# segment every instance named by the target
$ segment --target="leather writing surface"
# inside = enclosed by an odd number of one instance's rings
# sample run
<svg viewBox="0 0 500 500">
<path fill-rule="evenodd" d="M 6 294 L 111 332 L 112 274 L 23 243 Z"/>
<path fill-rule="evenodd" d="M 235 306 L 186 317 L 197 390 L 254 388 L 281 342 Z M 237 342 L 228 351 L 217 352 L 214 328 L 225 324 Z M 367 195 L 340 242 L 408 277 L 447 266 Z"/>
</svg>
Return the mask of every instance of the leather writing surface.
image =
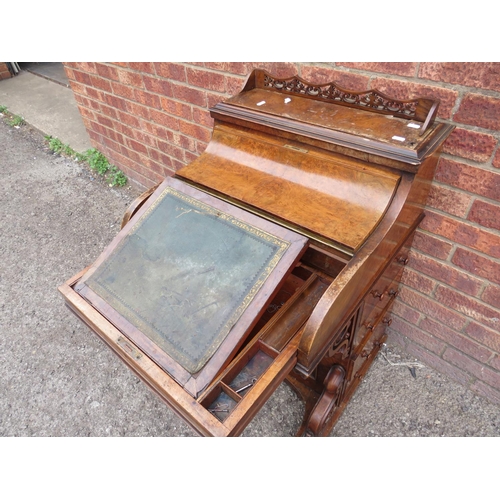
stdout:
<svg viewBox="0 0 500 500">
<path fill-rule="evenodd" d="M 85 282 L 88 287 L 190 373 L 196 373 L 204 366 L 223 341 L 288 248 L 289 243 L 279 238 L 174 189 L 168 186 L 111 254 Z"/>
</svg>

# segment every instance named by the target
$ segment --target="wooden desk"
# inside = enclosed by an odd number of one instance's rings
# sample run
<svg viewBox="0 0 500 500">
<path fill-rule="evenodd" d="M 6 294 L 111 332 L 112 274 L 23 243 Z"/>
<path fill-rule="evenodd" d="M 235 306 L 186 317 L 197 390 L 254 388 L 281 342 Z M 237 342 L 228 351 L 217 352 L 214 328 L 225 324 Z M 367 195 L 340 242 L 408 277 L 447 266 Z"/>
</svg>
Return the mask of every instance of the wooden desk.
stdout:
<svg viewBox="0 0 500 500">
<path fill-rule="evenodd" d="M 423 211 L 442 143 L 454 127 L 434 121 L 439 103 L 428 99 L 397 101 L 376 91 L 354 92 L 329 84 L 316 85 L 297 78 L 279 79 L 255 69 L 241 93 L 210 110 L 215 120 L 212 141 L 199 158 L 135 201 L 125 215 L 121 231 L 95 263 L 59 287 L 68 307 L 90 327 L 142 380 L 202 436 L 238 436 L 282 381 L 286 380 L 306 402 L 305 416 L 297 435 L 328 435 L 384 342 L 386 328 L 415 229 L 423 218 Z"/>
</svg>

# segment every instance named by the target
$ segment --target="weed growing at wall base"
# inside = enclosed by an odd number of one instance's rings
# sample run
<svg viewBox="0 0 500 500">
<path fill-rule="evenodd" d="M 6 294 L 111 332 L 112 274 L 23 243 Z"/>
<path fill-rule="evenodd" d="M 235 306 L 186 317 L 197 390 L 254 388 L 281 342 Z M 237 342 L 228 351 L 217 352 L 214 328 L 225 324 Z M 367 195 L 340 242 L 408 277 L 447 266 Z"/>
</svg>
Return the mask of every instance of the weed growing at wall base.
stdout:
<svg viewBox="0 0 500 500">
<path fill-rule="evenodd" d="M 61 154 L 75 159 L 80 162 L 85 162 L 91 169 L 104 178 L 110 187 L 121 186 L 126 185 L 128 180 L 121 170 L 110 164 L 106 157 L 96 149 L 94 148 L 88 150 L 84 153 L 78 153 L 72 149 L 69 145 L 63 143 L 58 138 L 54 138 L 51 136 L 45 136 L 50 150 L 57 154 Z"/>
</svg>

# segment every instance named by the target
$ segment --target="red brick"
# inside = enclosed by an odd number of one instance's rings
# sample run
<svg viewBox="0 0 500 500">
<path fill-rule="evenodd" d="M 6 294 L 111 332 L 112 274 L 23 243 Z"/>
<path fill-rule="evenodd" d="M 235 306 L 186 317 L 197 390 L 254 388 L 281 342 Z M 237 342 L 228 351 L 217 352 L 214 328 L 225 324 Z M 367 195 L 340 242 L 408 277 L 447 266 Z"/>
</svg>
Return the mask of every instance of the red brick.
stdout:
<svg viewBox="0 0 500 500">
<path fill-rule="evenodd" d="M 166 78 L 170 80 L 174 80 L 182 82 L 186 82 L 186 68 L 184 64 L 175 63 L 169 62 L 160 62 L 158 63 L 154 63 L 155 70 L 157 75 Z"/>
<path fill-rule="evenodd" d="M 482 281 L 455 269 L 448 264 L 444 264 L 422 254 L 415 252 L 411 252 L 410 257 L 410 262 L 409 266 L 417 271 L 425 274 L 437 280 L 445 283 L 472 296 L 476 296 L 481 288 L 483 283 Z"/>
<path fill-rule="evenodd" d="M 106 104 L 119 110 L 126 111 L 127 109 L 127 101 L 120 97 L 108 94 L 103 94 L 104 100 Z"/>
<path fill-rule="evenodd" d="M 161 102 L 159 96 L 155 95 L 155 94 L 139 90 L 140 89 L 134 89 L 135 100 L 141 104 L 157 109 L 161 109 Z"/>
<path fill-rule="evenodd" d="M 74 76 L 77 82 L 81 83 L 85 85 L 90 86 L 92 85 L 91 77 L 89 74 L 81 72 L 81 71 L 74 70 Z"/>
<path fill-rule="evenodd" d="M 182 168 L 186 165 L 185 162 L 180 161 L 175 159 L 172 160 L 172 165 L 175 171 L 177 171 Z"/>
<path fill-rule="evenodd" d="M 186 72 L 187 80 L 188 84 L 205 89 L 218 92 L 225 92 L 225 78 L 222 74 L 211 71 L 204 70 L 200 69 L 191 68 L 187 67 Z"/>
<path fill-rule="evenodd" d="M 116 82 L 112 82 L 112 89 L 115 94 L 125 98 L 127 99 L 131 99 L 131 100 L 135 99 L 134 92 L 134 88 L 130 87 Z"/>
<path fill-rule="evenodd" d="M 169 139 L 169 138 L 173 132 L 167 129 L 163 126 L 147 121 L 141 120 L 141 129 L 154 137 L 159 138 Z"/>
<path fill-rule="evenodd" d="M 176 101 L 172 99 L 161 97 L 161 103 L 162 109 L 168 113 L 179 117 L 188 120 L 193 120 L 192 108 L 191 106 L 182 102 Z"/>
<path fill-rule="evenodd" d="M 109 79 L 119 81 L 118 73 L 118 69 L 107 64 L 101 63 L 96 63 L 96 69 L 98 74 L 103 77 Z"/>
<path fill-rule="evenodd" d="M 500 127 L 500 100 L 493 97 L 485 96 L 478 94 L 468 94 L 463 98 L 457 113 L 453 116 L 454 121 L 497 131 Z"/>
<path fill-rule="evenodd" d="M 144 106 L 133 101 L 128 101 L 127 104 L 127 111 L 134 116 L 149 120 L 151 115 L 151 108 Z"/>
<path fill-rule="evenodd" d="M 182 161 L 184 161 L 184 150 L 170 143 L 163 141 L 158 140 L 157 142 L 159 150 L 169 155 Z"/>
<path fill-rule="evenodd" d="M 184 135 L 180 133 L 175 133 L 175 131 L 169 139 L 171 143 L 176 145 L 187 150 L 196 151 L 195 144 L 195 140 L 191 137 Z"/>
<path fill-rule="evenodd" d="M 196 105 L 206 107 L 207 103 L 207 95 L 206 91 L 202 90 L 196 89 L 191 88 L 184 85 L 172 83 L 172 96 L 175 98 L 185 102 L 192 105 Z"/>
<path fill-rule="evenodd" d="M 154 64 L 151 62 L 129 62 L 128 65 L 130 69 L 144 73 L 154 74 L 155 73 Z"/>
<path fill-rule="evenodd" d="M 500 230 L 500 205 L 493 204 L 480 200 L 476 200 L 471 208 L 468 219 L 481 225 L 488 228 Z"/>
<path fill-rule="evenodd" d="M 118 75 L 119 81 L 123 84 L 135 87 L 142 89 L 144 88 L 144 84 L 143 79 L 141 74 L 130 71 L 118 70 Z"/>
<path fill-rule="evenodd" d="M 100 114 L 97 118 L 98 122 L 103 125 L 109 128 L 113 129 L 113 121 L 108 118 L 101 115 Z"/>
<path fill-rule="evenodd" d="M 419 70 L 419 77 L 436 81 L 493 90 L 500 90 L 500 63 L 496 62 L 445 62 L 431 63 L 421 63 Z"/>
<path fill-rule="evenodd" d="M 418 359 L 428 366 L 456 381 L 465 386 L 468 386 L 472 378 L 468 373 L 444 360 L 435 354 L 431 353 L 419 346 L 413 343 L 409 343 L 405 351 Z"/>
<path fill-rule="evenodd" d="M 489 364 L 495 369 L 499 371 L 500 371 L 500 356 L 496 354 L 492 360 L 491 359 Z"/>
<path fill-rule="evenodd" d="M 405 268 L 404 273 L 401 280 L 401 283 L 414 289 L 420 292 L 425 294 L 430 295 L 435 288 L 436 282 L 408 268 Z"/>
<path fill-rule="evenodd" d="M 341 66 L 365 71 L 369 71 L 381 73 L 387 73 L 393 75 L 405 76 L 412 77 L 416 76 L 417 63 L 407 62 L 353 62 L 338 62 L 337 65 Z"/>
<path fill-rule="evenodd" d="M 433 183 L 428 196 L 427 205 L 455 216 L 464 218 L 466 215 L 471 202 L 472 197 L 470 195 Z"/>
<path fill-rule="evenodd" d="M 204 153 L 207 147 L 208 143 L 209 142 L 201 141 L 196 141 L 196 152 L 200 155 Z"/>
<path fill-rule="evenodd" d="M 198 154 L 190 152 L 191 151 L 185 151 L 185 158 L 186 164 L 188 164 L 192 162 L 198 158 L 199 156 Z"/>
<path fill-rule="evenodd" d="M 299 73 L 297 64 L 288 62 L 254 62 L 249 64 L 252 70 L 255 68 L 263 69 L 273 76 L 280 78 L 286 78 L 297 75 Z"/>
<path fill-rule="evenodd" d="M 112 89 L 110 81 L 101 77 L 97 76 L 91 76 L 91 80 L 92 84 L 93 87 L 98 88 L 107 92 L 112 92 Z"/>
<path fill-rule="evenodd" d="M 239 75 L 247 76 L 252 72 L 253 67 L 247 63 L 243 62 L 205 62 L 201 66 L 211 69 L 222 71 L 228 73 Z"/>
<path fill-rule="evenodd" d="M 188 122 L 181 120 L 179 122 L 179 130 L 183 133 L 192 137 L 196 139 L 208 142 L 211 137 L 211 130 L 193 123 Z"/>
<path fill-rule="evenodd" d="M 313 84 L 326 84 L 332 82 L 339 86 L 349 90 L 363 91 L 368 89 L 370 80 L 368 76 L 358 74 L 326 67 L 310 66 L 303 66 L 301 73 L 301 77 L 309 82 Z"/>
<path fill-rule="evenodd" d="M 83 71 L 88 73 L 97 74 L 95 62 L 77 62 L 72 65 L 73 68 L 78 70 Z"/>
<path fill-rule="evenodd" d="M 172 83 L 169 81 L 154 77 L 150 77 L 143 74 L 143 79 L 145 86 L 148 91 L 162 95 L 162 96 L 171 97 L 173 96 Z"/>
<path fill-rule="evenodd" d="M 461 315 L 445 307 L 440 303 L 432 298 L 426 297 L 418 293 L 413 291 L 406 287 L 402 287 L 400 291 L 399 298 L 407 305 L 432 318 L 436 319 L 442 323 L 451 327 L 460 332 L 466 323 L 466 319 Z"/>
<path fill-rule="evenodd" d="M 241 92 L 243 88 L 246 81 L 246 79 L 245 78 L 237 77 L 230 75 L 231 76 L 226 75 L 225 80 L 226 78 L 226 92 L 230 95 L 235 95 Z"/>
<path fill-rule="evenodd" d="M 376 89 L 393 98 L 404 100 L 418 98 L 423 98 L 440 99 L 440 104 L 438 112 L 438 116 L 446 119 L 451 118 L 451 112 L 455 105 L 459 92 L 449 89 L 405 81 L 380 78 L 376 78 L 371 83 L 371 87 Z"/>
<path fill-rule="evenodd" d="M 500 174 L 494 171 L 484 169 L 475 167 L 443 158 L 438 164 L 435 175 L 435 180 L 466 191 L 478 194 L 496 201 L 500 201 Z"/>
<path fill-rule="evenodd" d="M 439 259 L 446 260 L 450 253 L 453 247 L 451 243 L 444 241 L 433 236 L 418 229 L 414 236 L 412 247 Z"/>
<path fill-rule="evenodd" d="M 464 354 L 451 348 L 448 348 L 443 355 L 443 359 L 464 370 L 491 386 L 500 388 L 500 373 L 470 358 Z"/>
<path fill-rule="evenodd" d="M 136 128 L 140 128 L 140 122 L 138 118 L 137 117 L 127 113 L 123 112 L 119 112 L 119 118 L 121 122 L 128 125 Z"/>
<path fill-rule="evenodd" d="M 391 324 L 391 329 L 405 336 L 414 342 L 439 355 L 445 349 L 445 343 L 428 334 L 421 329 L 405 322 L 395 316 Z"/>
<path fill-rule="evenodd" d="M 486 384 L 480 381 L 476 381 L 470 386 L 470 390 L 471 390 L 490 401 L 495 404 L 500 405 L 500 390 L 497 390 Z"/>
<path fill-rule="evenodd" d="M 169 128 L 173 130 L 179 130 L 179 119 L 170 115 L 166 113 L 154 110 L 151 110 L 151 121 Z"/>
<path fill-rule="evenodd" d="M 500 149 L 498 149 L 494 159 L 492 163 L 493 167 L 498 168 L 500 168 Z"/>
<path fill-rule="evenodd" d="M 101 91 L 91 87 L 87 87 L 86 90 L 86 94 L 90 97 L 96 100 L 103 102 L 105 102 L 105 101 L 107 94 L 106 94 Z"/>
<path fill-rule="evenodd" d="M 147 155 L 148 151 L 147 147 L 143 144 L 139 142 L 132 139 L 127 139 L 126 143 L 129 148 L 135 152 L 140 153 Z"/>
<path fill-rule="evenodd" d="M 210 113 L 208 110 L 201 108 L 196 108 L 196 106 L 193 110 L 193 121 L 198 124 L 206 127 L 212 129 L 213 127 L 214 121 L 210 115 Z"/>
<path fill-rule="evenodd" d="M 494 136 L 487 134 L 459 128 L 456 128 L 444 143 L 443 152 L 478 162 L 487 162 L 491 157 L 495 148 L 497 141 Z"/>
<path fill-rule="evenodd" d="M 72 68 L 65 66 L 63 66 L 64 70 L 66 75 L 69 80 L 74 80 L 74 73 Z"/>
<path fill-rule="evenodd" d="M 480 298 L 485 302 L 493 306 L 498 309 L 500 309 L 500 287 L 492 285 L 488 285 L 483 292 Z"/>
<path fill-rule="evenodd" d="M 444 237 L 452 241 L 495 257 L 500 257 L 500 235 L 478 228 L 465 221 L 456 220 L 433 212 L 427 211 L 426 216 L 421 224 L 421 229 L 425 230 Z"/>
<path fill-rule="evenodd" d="M 421 313 L 406 305 L 402 301 L 397 298 L 394 302 L 390 313 L 403 319 L 407 322 L 411 324 L 417 324 L 421 316 Z"/>
<path fill-rule="evenodd" d="M 113 107 L 103 104 L 100 105 L 101 112 L 107 116 L 108 116 L 115 119 L 118 117 L 118 111 Z"/>
<path fill-rule="evenodd" d="M 487 363 L 493 354 L 492 351 L 455 331 L 428 318 L 425 318 L 419 325 L 419 327 L 433 336 L 454 347 L 466 354 L 483 363 Z M 428 347 L 424 344 L 425 347 Z"/>
<path fill-rule="evenodd" d="M 119 66 L 125 68 L 129 67 L 127 62 L 111 62 L 108 64 L 116 65 L 114 66 Z"/>
<path fill-rule="evenodd" d="M 500 284 L 500 264 L 486 257 L 465 249 L 457 248 L 451 261 L 456 265 L 476 275 L 484 278 L 495 283 Z"/>
<path fill-rule="evenodd" d="M 150 148 L 149 151 L 150 157 L 157 162 L 158 162 L 165 167 L 167 167 L 173 170 L 172 163 L 172 158 L 169 156 L 161 152 L 156 150 L 157 149 Z"/>
<path fill-rule="evenodd" d="M 450 289 L 443 286 L 439 286 L 436 291 L 435 296 L 436 300 L 441 304 L 450 308 L 482 324 L 491 328 L 496 328 L 500 323 L 500 315 L 499 311 L 486 306 L 477 300 Z"/>
<path fill-rule="evenodd" d="M 75 94 L 86 95 L 88 95 L 86 91 L 87 87 L 79 82 L 78 82 L 74 80 L 70 80 L 70 86 L 72 90 Z"/>
<path fill-rule="evenodd" d="M 145 145 L 156 148 L 157 146 L 157 141 L 156 137 L 154 137 L 139 130 L 132 128 L 130 128 L 130 137 L 132 137 L 136 140 Z"/>
<path fill-rule="evenodd" d="M 93 111 L 90 110 L 85 107 L 81 106 L 78 106 L 80 113 L 82 116 L 94 121 L 96 120 L 96 117 Z"/>
<path fill-rule="evenodd" d="M 227 97 L 223 95 L 216 93 L 208 92 L 206 93 L 207 101 L 207 108 L 209 109 L 216 105 L 217 104 L 224 101 Z"/>
</svg>

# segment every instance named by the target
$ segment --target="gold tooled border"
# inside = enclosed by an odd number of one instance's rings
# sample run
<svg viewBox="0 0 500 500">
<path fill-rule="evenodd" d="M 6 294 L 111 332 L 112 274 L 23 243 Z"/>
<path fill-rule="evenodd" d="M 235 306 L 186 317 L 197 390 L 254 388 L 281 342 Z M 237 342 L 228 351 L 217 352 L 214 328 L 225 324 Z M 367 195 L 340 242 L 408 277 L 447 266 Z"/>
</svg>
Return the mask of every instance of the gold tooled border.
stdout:
<svg viewBox="0 0 500 500">
<path fill-rule="evenodd" d="M 158 340 L 160 338 L 160 342 L 170 346 L 169 352 L 163 351 L 181 365 L 185 369 L 192 374 L 196 373 L 202 369 L 224 341 L 234 325 L 245 311 L 289 247 L 290 243 L 267 232 L 183 193 L 167 185 L 165 189 L 137 221 L 129 232 L 112 253 L 95 271 L 86 283 L 89 288 L 106 300 L 111 294 L 119 303 L 112 306 L 125 320 L 130 321 L 127 316 L 133 315 L 133 321 L 146 336 L 160 348 Z M 103 273 L 111 259 L 119 253 L 128 240 L 138 229 L 145 219 L 149 217 L 163 199 L 169 194 L 178 198 L 197 209 L 218 218 L 278 247 L 271 259 L 242 301 L 215 336 L 213 341 L 197 364 L 190 358 L 183 354 L 181 350 L 167 338 L 159 337 L 155 328 L 146 320 L 141 318 L 131 305 L 123 305 L 123 300 L 112 291 L 96 282 Z M 182 216 L 185 212 L 181 212 L 178 217 Z"/>
</svg>

